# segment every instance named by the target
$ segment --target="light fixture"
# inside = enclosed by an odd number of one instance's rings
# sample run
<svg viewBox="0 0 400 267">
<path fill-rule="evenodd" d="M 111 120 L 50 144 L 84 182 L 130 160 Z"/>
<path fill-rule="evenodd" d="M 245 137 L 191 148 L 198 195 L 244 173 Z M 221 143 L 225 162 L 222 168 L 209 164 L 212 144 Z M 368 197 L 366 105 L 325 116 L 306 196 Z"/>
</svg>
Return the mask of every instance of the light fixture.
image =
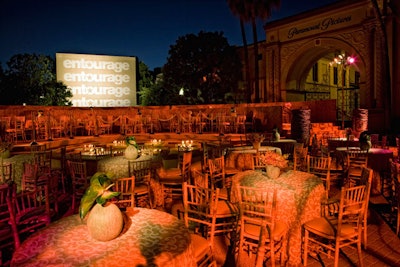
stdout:
<svg viewBox="0 0 400 267">
<path fill-rule="evenodd" d="M 342 131 L 344 128 L 344 96 L 345 78 L 346 68 L 347 66 L 355 63 L 355 58 L 351 56 L 346 56 L 346 54 L 344 53 L 340 53 L 330 62 L 330 66 L 335 65 L 341 66 L 340 69 L 341 73 L 342 85 L 341 89 L 342 93 L 341 114 L 341 121 Z"/>
</svg>

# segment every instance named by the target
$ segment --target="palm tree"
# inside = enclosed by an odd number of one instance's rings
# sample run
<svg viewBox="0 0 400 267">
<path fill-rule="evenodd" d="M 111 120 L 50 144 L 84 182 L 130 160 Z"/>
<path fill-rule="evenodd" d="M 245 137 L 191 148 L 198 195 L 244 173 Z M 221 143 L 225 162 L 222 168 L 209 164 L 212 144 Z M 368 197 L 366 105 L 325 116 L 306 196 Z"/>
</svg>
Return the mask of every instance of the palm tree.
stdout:
<svg viewBox="0 0 400 267">
<path fill-rule="evenodd" d="M 278 8 L 280 5 L 280 0 L 227 0 L 230 7 L 233 13 L 239 15 L 241 21 L 250 22 L 252 26 L 254 49 L 254 68 L 255 76 L 254 74 L 255 88 L 255 102 L 258 103 L 260 102 L 259 89 L 259 74 L 258 51 L 258 43 L 257 28 L 256 23 L 257 19 L 266 20 L 271 16 L 272 10 L 274 8 Z M 242 37 L 244 33 L 244 27 L 242 30 Z"/>
<path fill-rule="evenodd" d="M 247 103 L 251 103 L 251 96 L 252 94 L 250 80 L 250 70 L 249 63 L 248 46 L 247 41 L 244 24 L 245 22 L 244 16 L 241 14 L 244 14 L 245 9 L 243 0 L 227 0 L 230 9 L 233 14 L 239 17 L 243 43 L 244 51 L 244 66 L 245 68 L 244 83 L 246 87 L 246 95 Z"/>
</svg>

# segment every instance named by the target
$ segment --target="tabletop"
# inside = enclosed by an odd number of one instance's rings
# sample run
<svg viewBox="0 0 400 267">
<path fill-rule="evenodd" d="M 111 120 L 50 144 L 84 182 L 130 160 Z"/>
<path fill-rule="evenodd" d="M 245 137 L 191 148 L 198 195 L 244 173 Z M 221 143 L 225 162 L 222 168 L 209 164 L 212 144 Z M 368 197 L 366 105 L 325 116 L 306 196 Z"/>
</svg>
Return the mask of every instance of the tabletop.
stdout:
<svg viewBox="0 0 400 267">
<path fill-rule="evenodd" d="M 291 170 L 284 172 L 276 179 L 271 179 L 262 172 L 249 170 L 236 174 L 232 179 L 232 201 L 235 201 L 236 188 L 236 184 L 240 184 L 246 186 L 252 186 L 260 188 L 276 188 L 278 192 L 277 207 L 277 220 L 286 223 L 289 230 L 287 238 L 284 243 L 285 249 L 287 253 L 284 257 L 287 261 L 288 266 L 297 266 L 301 264 L 301 228 L 303 223 L 316 217 L 320 217 L 321 213 L 321 201 L 325 194 L 325 189 L 321 180 L 317 177 L 309 173 Z"/>
<path fill-rule="evenodd" d="M 88 232 L 86 224 L 76 215 L 63 218 L 27 238 L 15 252 L 12 259 L 11 266 L 107 266 L 196 266 L 191 243 L 190 234 L 182 221 L 170 214 L 154 209 L 135 208 L 132 213 L 125 213 L 125 224 L 122 233 L 116 238 L 110 241 L 104 242 L 93 239 Z"/>
</svg>

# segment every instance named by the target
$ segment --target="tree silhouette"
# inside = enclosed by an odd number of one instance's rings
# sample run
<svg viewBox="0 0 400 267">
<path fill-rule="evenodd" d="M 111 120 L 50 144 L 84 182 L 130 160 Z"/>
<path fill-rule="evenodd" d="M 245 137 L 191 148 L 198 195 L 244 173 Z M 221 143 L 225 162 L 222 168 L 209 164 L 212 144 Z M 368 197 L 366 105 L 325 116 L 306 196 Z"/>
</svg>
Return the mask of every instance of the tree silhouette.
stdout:
<svg viewBox="0 0 400 267">
<path fill-rule="evenodd" d="M 163 93 L 164 104 L 194 104 L 217 103 L 225 103 L 227 94 L 237 91 L 238 82 L 241 78 L 241 63 L 235 47 L 229 45 L 226 39 L 221 32 L 205 32 L 201 31 L 198 35 L 192 34 L 188 34 L 178 38 L 175 44 L 170 47 L 168 60 L 163 69 Z M 178 94 L 183 91 L 183 95 Z"/>
</svg>

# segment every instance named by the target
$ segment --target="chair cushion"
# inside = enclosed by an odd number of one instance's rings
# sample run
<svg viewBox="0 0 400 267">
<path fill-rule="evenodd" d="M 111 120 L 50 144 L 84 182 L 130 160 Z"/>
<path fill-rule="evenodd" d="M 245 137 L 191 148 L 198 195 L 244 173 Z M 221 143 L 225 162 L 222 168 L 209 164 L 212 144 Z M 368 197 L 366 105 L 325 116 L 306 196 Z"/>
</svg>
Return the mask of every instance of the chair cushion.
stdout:
<svg viewBox="0 0 400 267">
<path fill-rule="evenodd" d="M 316 218 L 307 222 L 304 224 L 304 228 L 309 231 L 316 234 L 330 239 L 334 239 L 335 237 L 336 232 L 337 228 L 337 218 L 329 219 L 325 217 L 319 217 L 321 218 Z M 342 224 L 342 228 L 341 237 L 348 237 L 357 234 L 357 232 L 353 224 Z"/>
<path fill-rule="evenodd" d="M 134 193 L 137 194 L 143 194 L 148 193 L 148 185 L 144 184 L 137 184 L 136 186 L 135 184 Z"/>
<path fill-rule="evenodd" d="M 196 234 L 191 234 L 191 242 L 193 250 L 194 255 L 196 259 L 197 262 L 199 260 L 210 251 L 210 245 L 208 240 L 201 236 Z"/>
<path fill-rule="evenodd" d="M 257 240 L 259 239 L 260 230 L 260 226 L 254 224 L 246 223 L 244 227 L 244 230 L 247 236 L 249 236 L 254 239 Z M 285 223 L 278 221 L 275 224 L 274 233 L 273 231 L 274 239 L 275 241 L 279 241 L 286 232 L 287 231 L 287 227 Z M 267 239 L 271 238 L 270 237 L 268 231 L 266 231 L 265 234 Z"/>
<path fill-rule="evenodd" d="M 218 201 L 217 206 L 217 217 L 224 216 L 224 215 L 227 216 L 233 215 L 238 213 L 238 211 L 237 206 L 234 205 L 230 202 L 226 200 L 222 200 L 222 199 Z"/>
<path fill-rule="evenodd" d="M 181 170 L 178 168 L 174 168 L 168 169 L 161 168 L 157 169 L 157 174 L 160 179 L 165 179 L 176 178 L 177 176 L 181 176 Z"/>
</svg>

